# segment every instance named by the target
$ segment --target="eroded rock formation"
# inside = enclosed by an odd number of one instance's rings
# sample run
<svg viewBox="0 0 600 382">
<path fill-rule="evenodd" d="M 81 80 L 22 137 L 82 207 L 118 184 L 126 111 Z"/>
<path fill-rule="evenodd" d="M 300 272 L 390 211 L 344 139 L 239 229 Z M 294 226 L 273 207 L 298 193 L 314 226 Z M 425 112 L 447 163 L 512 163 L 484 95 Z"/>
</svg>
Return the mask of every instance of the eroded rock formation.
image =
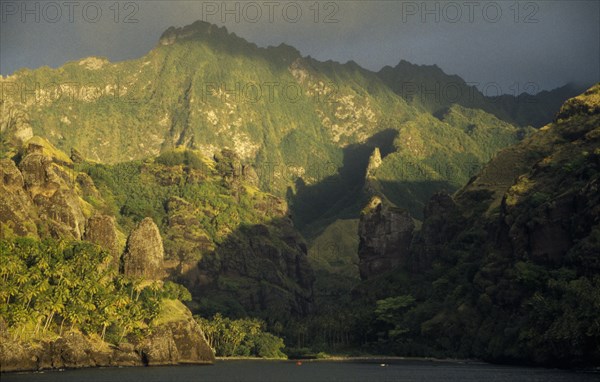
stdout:
<svg viewBox="0 0 600 382">
<path fill-rule="evenodd" d="M 22 174 L 25 188 L 36 206 L 40 219 L 47 222 L 47 228 L 51 236 L 58 238 L 72 238 L 78 240 L 82 238 L 86 220 L 80 205 L 79 198 L 75 192 L 72 182 L 73 173 L 63 167 L 68 164 L 69 158 L 63 159 L 52 155 L 53 148 L 46 147 L 47 142 L 28 142 L 24 151 L 22 159 L 19 164 L 19 168 Z"/>
<path fill-rule="evenodd" d="M 371 200 L 368 206 L 363 210 L 359 224 L 359 267 L 361 278 L 366 279 L 407 263 L 409 256 L 410 247 L 415 226 L 412 218 L 408 212 L 390 205 L 379 197 L 375 196 Z"/>
<path fill-rule="evenodd" d="M 127 241 L 127 247 L 122 259 L 123 271 L 125 275 L 132 277 L 141 277 L 147 279 L 161 279 L 164 275 L 164 250 L 162 240 L 159 229 L 151 218 L 144 218 L 131 233 Z"/>
<path fill-rule="evenodd" d="M 100 246 L 107 250 L 112 255 L 114 264 L 118 265 L 120 256 L 118 242 L 117 231 L 114 218 L 110 216 L 99 214 L 97 214 L 88 219 L 84 235 L 84 239 Z"/>
<path fill-rule="evenodd" d="M 209 364 L 215 361 L 214 354 L 206 341 L 201 329 L 193 319 L 189 310 L 186 317 L 178 317 L 174 320 L 164 323 L 153 328 L 152 334 L 141 339 L 114 345 L 84 335 L 78 331 L 70 331 L 56 339 L 33 343 L 26 343 L 13 340 L 6 330 L 6 323 L 0 317 L 0 372 L 30 371 L 50 369 L 127 366 L 189 364 Z"/>
</svg>

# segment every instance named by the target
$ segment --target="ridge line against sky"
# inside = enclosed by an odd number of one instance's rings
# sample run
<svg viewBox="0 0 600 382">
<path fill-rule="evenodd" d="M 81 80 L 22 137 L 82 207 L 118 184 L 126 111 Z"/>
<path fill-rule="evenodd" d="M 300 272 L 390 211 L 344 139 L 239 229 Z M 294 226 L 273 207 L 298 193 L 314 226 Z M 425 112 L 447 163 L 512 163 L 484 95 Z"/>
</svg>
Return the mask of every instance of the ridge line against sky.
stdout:
<svg viewBox="0 0 600 382">
<path fill-rule="evenodd" d="M 368 1 L 163 1 L 14 1 L 0 0 L 0 74 L 6 76 L 23 67 L 36 68 L 42 66 L 58 67 L 66 62 L 90 56 L 105 56 L 113 62 L 142 57 L 156 45 L 161 34 L 170 26 L 181 27 L 200 20 L 227 27 L 228 31 L 262 47 L 288 44 L 318 60 L 354 61 L 366 69 L 377 71 L 386 66 L 395 66 L 402 59 L 417 64 L 436 65 L 449 74 L 457 74 L 467 82 L 482 88 L 491 83 L 498 84 L 502 93 L 549 90 L 571 82 L 587 86 L 600 81 L 600 0 L 566 1 Z"/>
</svg>

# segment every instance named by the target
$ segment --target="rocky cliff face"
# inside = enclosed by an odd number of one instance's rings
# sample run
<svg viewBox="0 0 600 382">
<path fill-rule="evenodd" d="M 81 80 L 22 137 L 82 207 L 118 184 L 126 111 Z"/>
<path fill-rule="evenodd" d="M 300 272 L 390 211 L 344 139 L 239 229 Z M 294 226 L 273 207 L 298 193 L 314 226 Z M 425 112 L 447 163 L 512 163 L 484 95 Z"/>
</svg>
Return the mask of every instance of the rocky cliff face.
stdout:
<svg viewBox="0 0 600 382">
<path fill-rule="evenodd" d="M 47 235 L 56 238 L 74 239 L 78 240 L 82 238 L 86 220 L 83 210 L 81 201 L 75 189 L 70 159 L 42 139 L 36 137 L 28 141 L 21 151 L 18 166 L 10 159 L 2 159 L 2 182 L 0 186 L 4 192 L 0 196 L 0 222 L 15 235 L 20 236 L 30 235 L 34 237 Z"/>
<path fill-rule="evenodd" d="M 136 348 L 141 356 L 145 365 L 158 365 L 188 363 L 211 363 L 215 361 L 214 354 L 211 348 L 210 348 L 200 327 L 192 317 L 191 312 L 178 301 L 173 309 L 180 309 L 183 313 L 162 323 L 155 328 L 150 335 L 136 344 Z"/>
<path fill-rule="evenodd" d="M 247 313 L 257 315 L 272 321 L 284 322 L 294 316 L 305 315 L 311 311 L 313 287 L 315 276 L 308 260 L 306 243 L 293 227 L 291 221 L 286 218 L 280 218 L 271 225 L 256 225 L 243 228 L 232 235 L 213 252 L 202 258 L 198 265 L 197 272 L 190 272 L 189 276 L 193 276 L 190 287 L 200 295 L 216 293 L 223 296 L 223 301 L 230 301 L 240 305 Z"/>
<path fill-rule="evenodd" d="M 369 259 L 373 259 L 373 266 L 407 263 L 403 261 L 387 262 L 378 259 L 405 257 L 409 247 L 412 271 L 421 271 L 430 268 L 434 261 L 443 257 L 450 245 L 482 252 L 492 251 L 489 245 L 493 242 L 493 251 L 520 258 L 530 258 L 541 264 L 556 266 L 563 265 L 570 253 L 592 246 L 599 214 L 600 202 L 598 195 L 600 164 L 600 84 L 581 95 L 567 101 L 558 114 L 555 121 L 521 143 L 502 151 L 484 167 L 482 171 L 452 197 L 442 193 L 435 194 L 426 205 L 423 223 L 412 244 L 407 247 L 407 236 L 389 234 L 393 213 L 386 213 L 378 200 L 372 201 L 367 213 L 362 216 L 359 232 L 361 239 L 361 274 L 369 275 Z"/>
<path fill-rule="evenodd" d="M 37 208 L 40 219 L 48 223 L 47 229 L 53 237 L 62 238 L 70 237 L 77 240 L 81 239 L 85 225 L 85 218 L 72 184 L 72 175 L 62 166 L 69 165 L 68 161 L 63 160 L 58 156 L 51 156 L 46 152 L 47 148 L 42 144 L 31 142 L 26 145 L 19 167 L 23 175 L 24 185 Z"/>
<path fill-rule="evenodd" d="M 445 193 L 437 193 L 429 201 L 424 210 L 424 219 L 421 229 L 416 233 L 411 250 L 411 262 L 410 266 L 413 271 L 418 272 L 423 271 L 430 268 L 434 260 L 441 257 L 446 249 L 446 243 L 451 240 L 460 231 L 461 227 L 460 222 L 462 221 L 460 213 L 452 197 Z"/>
<path fill-rule="evenodd" d="M 7 157 L 16 153 L 15 148 L 19 147 L 28 140 L 33 137 L 33 130 L 30 123 L 30 118 L 24 106 L 19 102 L 12 102 L 8 98 L 3 96 L 0 101 L 0 105 L 3 111 L 0 115 L 0 132 L 2 135 L 2 140 L 5 142 L 1 150 L 6 151 Z"/>
<path fill-rule="evenodd" d="M 369 204 L 362 213 L 359 225 L 359 267 L 361 278 L 366 279 L 407 263 L 409 256 L 410 247 L 415 226 L 410 214 L 406 211 L 393 207 L 378 197 L 373 197 Z"/>
<path fill-rule="evenodd" d="M 117 231 L 115 223 L 115 219 L 111 216 L 97 214 L 88 219 L 85 230 L 84 239 L 100 246 L 109 251 L 113 258 L 113 263 L 118 266 L 119 265 L 120 253 L 118 241 Z"/>
<path fill-rule="evenodd" d="M 35 223 L 37 220 L 37 215 L 34 211 L 33 203 L 29 195 L 25 190 L 23 176 L 12 160 L 3 158 L 0 162 L 0 227 L 2 227 L 2 232 L 0 232 L 0 239 L 14 234 L 20 236 L 30 235 L 34 237 L 38 237 L 38 231 Z"/>
<path fill-rule="evenodd" d="M 123 271 L 125 275 L 132 277 L 143 277 L 141 278 L 156 280 L 164 277 L 164 250 L 162 240 L 159 229 L 151 218 L 144 218 L 131 233 L 127 241 L 127 248 L 122 259 Z"/>
<path fill-rule="evenodd" d="M 598 309 L 600 260 L 600 83 L 565 104 L 554 121 L 519 144 L 502 151 L 460 190 L 452 196 L 437 194 L 428 202 L 422 227 L 413 240 L 410 263 L 398 270 L 404 278 L 395 273 L 381 280 L 390 290 L 377 290 L 378 282 L 363 286 L 379 298 L 409 294 L 415 298 L 415 306 L 399 322 L 412 329 L 399 343 L 411 342 L 443 352 L 498 361 L 528 362 L 556 366 L 597 365 L 600 354 L 600 331 L 594 330 Z M 373 214 L 364 216 L 361 226 L 372 220 L 376 225 L 362 235 L 375 237 L 386 228 L 387 219 L 374 220 Z M 386 247 L 376 244 L 374 257 L 382 257 Z"/>
<path fill-rule="evenodd" d="M 152 334 L 137 340 L 116 345 L 112 345 L 84 335 L 78 331 L 71 331 L 55 339 L 33 343 L 23 343 L 12 339 L 8 334 L 5 323 L 0 318 L 0 372 L 31 371 L 53 369 L 97 367 L 107 367 L 190 364 L 209 364 L 215 361 L 214 354 L 205 339 L 203 332 L 187 310 L 188 315 L 162 324 L 153 328 Z"/>
</svg>

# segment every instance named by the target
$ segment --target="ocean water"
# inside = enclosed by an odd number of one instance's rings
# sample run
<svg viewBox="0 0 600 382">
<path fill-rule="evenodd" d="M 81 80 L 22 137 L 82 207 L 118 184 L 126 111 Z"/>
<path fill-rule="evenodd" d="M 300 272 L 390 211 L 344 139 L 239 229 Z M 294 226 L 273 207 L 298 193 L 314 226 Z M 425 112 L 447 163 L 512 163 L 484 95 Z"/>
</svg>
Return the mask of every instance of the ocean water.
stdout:
<svg viewBox="0 0 600 382">
<path fill-rule="evenodd" d="M 470 381 L 499 382 L 575 382 L 600 381 L 600 374 L 575 372 L 551 369 L 502 366 L 479 363 L 401 360 L 385 364 L 379 362 L 335 361 L 303 361 L 301 365 L 294 361 L 238 360 L 225 360 L 209 366 L 183 366 L 120 368 L 103 368 L 27 373 L 2 374 L 0 378 L 2 382 L 19 381 L 72 381 L 91 382 L 108 381 L 131 382 L 217 381 L 237 382 L 284 382 L 289 381 L 326 382 L 401 382 L 405 381 L 440 382 L 466 382 Z"/>
</svg>

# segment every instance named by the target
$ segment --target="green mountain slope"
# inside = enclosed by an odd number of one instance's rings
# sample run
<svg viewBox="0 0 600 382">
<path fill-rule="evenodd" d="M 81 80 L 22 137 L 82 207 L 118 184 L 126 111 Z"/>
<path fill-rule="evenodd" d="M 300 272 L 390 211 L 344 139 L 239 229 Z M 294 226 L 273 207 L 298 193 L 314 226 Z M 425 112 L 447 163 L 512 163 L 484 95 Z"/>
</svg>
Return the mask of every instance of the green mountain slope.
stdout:
<svg viewBox="0 0 600 382">
<path fill-rule="evenodd" d="M 449 268 L 428 268 L 446 253 L 447 242 L 437 236 L 461 233 L 452 243 L 462 255 L 481 243 L 484 228 L 508 206 L 502 199 L 516 176 L 528 171 L 534 160 L 554 147 L 529 136 L 538 122 L 549 117 L 548 109 L 571 89 L 540 94 L 535 109 L 523 104 L 530 98 L 503 96 L 494 101 L 474 91 L 472 100 L 444 98 L 431 102 L 407 95 L 402 86 L 407 81 L 420 86 L 455 83 L 469 95 L 473 92 L 458 76 L 448 76 L 437 68 L 415 66 L 404 62 L 375 74 L 353 63 L 319 62 L 286 45 L 261 48 L 212 24 L 197 22 L 184 28 L 168 28 L 152 51 L 138 59 L 114 63 L 102 58 L 91 57 L 56 68 L 23 69 L 0 81 L 2 89 L 0 125 L 2 176 L 0 203 L 1 238 L 12 240 L 26 235 L 36 240 L 92 241 L 106 249 L 123 270 L 131 252 L 131 234 L 142 225 L 154 226 L 164 255 L 156 272 L 185 285 L 192 293 L 191 308 L 207 317 L 219 312 L 232 317 L 259 316 L 289 340 L 305 343 L 306 316 L 323 341 L 332 345 L 338 337 L 347 345 L 351 328 L 369 338 L 371 324 L 358 320 L 359 329 L 332 323 L 336 301 L 353 302 L 347 291 L 358 283 L 356 224 L 366 203 L 375 195 L 412 213 L 410 228 L 425 223 L 413 250 L 415 267 L 438 276 Z M 441 191 L 454 192 L 469 181 L 469 185 L 454 197 L 466 216 L 454 219 L 455 210 L 434 218 L 428 199 Z M 404 273 L 387 291 L 373 293 L 383 299 L 394 291 L 409 290 L 419 302 L 438 301 L 401 283 L 411 279 Z M 450 347 L 441 332 L 435 332 L 444 343 L 428 342 L 427 348 L 446 352 Z M 514 187 L 515 201 L 531 188 L 526 180 Z M 355 311 L 367 320 L 375 310 L 367 303 Z M 565 234 L 555 227 L 539 237 L 560 237 Z M 553 196 L 542 190 L 533 198 L 544 203 Z M 518 220 L 518 230 L 538 223 Z M 464 220 L 486 212 L 485 219 L 475 222 Z M 344 310 L 343 317 L 353 318 L 355 306 Z M 575 102 L 570 117 L 576 118 L 581 106 Z M 515 241 L 528 249 L 529 238 Z M 427 232 L 440 234 L 428 241 Z M 589 150 L 584 162 L 596 154 Z M 472 178 L 490 160 L 478 177 Z M 425 278 L 414 288 L 422 288 Z"/>
<path fill-rule="evenodd" d="M 427 204 L 421 229 L 415 233 L 412 241 L 397 254 L 404 265 L 391 272 L 368 280 L 354 294 L 374 304 L 361 320 L 370 320 L 369 336 L 389 351 L 401 354 L 419 355 L 432 354 L 482 358 L 502 362 L 524 362 L 561 366 L 597 365 L 600 358 L 600 328 L 597 321 L 599 310 L 600 200 L 598 190 L 600 179 L 600 83 L 566 102 L 554 121 L 518 144 L 501 151 L 465 186 L 452 196 L 437 194 Z"/>
<path fill-rule="evenodd" d="M 385 66 L 376 74 L 396 93 L 412 105 L 422 108 L 435 115 L 443 114 L 449 108 L 455 104 L 474 109 L 480 109 L 495 116 L 500 119 L 519 126 L 532 126 L 538 128 L 552 121 L 556 112 L 565 100 L 581 93 L 585 88 L 570 84 L 548 91 L 538 92 L 538 85 L 534 83 L 513 84 L 508 88 L 504 89 L 498 84 L 493 82 L 484 84 L 468 83 L 457 75 L 448 75 L 435 65 L 415 65 L 403 60 L 396 67 Z M 478 86 L 483 87 L 483 91 L 479 90 Z"/>
<path fill-rule="evenodd" d="M 32 137 L 13 159 L 2 159 L 2 178 L 0 202 L 1 240 L 12 240 L 17 237 L 28 236 L 34 239 L 87 240 L 100 245 L 111 254 L 116 264 L 127 262 L 124 254 L 131 251 L 128 235 L 137 229 L 139 223 L 148 219 L 156 224 L 164 254 L 158 273 L 187 286 L 193 293 L 192 307 L 207 314 L 215 311 L 243 317 L 251 315 L 268 318 L 270 323 L 283 322 L 291 316 L 302 316 L 310 311 L 314 276 L 307 259 L 307 246 L 289 218 L 285 200 L 258 190 L 256 176 L 249 168 L 239 167 L 239 159 L 233 152 L 225 150 L 213 159 L 204 158 L 199 152 L 182 150 L 166 151 L 157 158 L 109 165 L 84 161 L 75 151 L 71 158 L 40 137 Z"/>
<path fill-rule="evenodd" d="M 486 162 L 496 149 L 515 142 L 522 133 L 507 124 L 497 130 L 498 120 L 486 134 L 490 115 L 468 109 L 450 110 L 450 114 L 462 114 L 460 123 L 456 118 L 439 118 L 419 105 L 413 105 L 397 94 L 391 82 L 352 63 L 321 62 L 302 56 L 290 46 L 260 48 L 218 27 L 200 21 L 183 28 L 171 28 L 164 33 L 156 47 L 145 56 L 138 59 L 115 63 L 93 57 L 69 63 L 58 69 L 21 70 L 2 80 L 4 111 L 1 124 L 8 140 L 17 140 L 36 135 L 44 137 L 61 150 L 68 152 L 74 147 L 87 159 L 104 163 L 115 163 L 152 157 L 178 147 L 193 149 L 209 158 L 223 149 L 233 150 L 244 164 L 254 167 L 261 189 L 283 196 L 287 194 L 292 206 L 297 225 L 304 232 L 309 224 L 323 227 L 345 212 L 355 219 L 360 208 L 353 203 L 361 189 L 367 160 L 374 147 L 380 147 L 385 155 L 395 153 L 388 161 L 381 180 L 406 180 L 405 168 L 416 166 L 422 186 L 409 190 L 385 189 L 416 212 L 433 192 L 463 184 L 471 174 L 468 170 Z M 294 206 L 317 205 L 319 201 L 330 204 L 311 212 Z M 297 180 L 319 192 L 304 192 L 296 189 Z M 478 125 L 476 134 L 464 124 Z M 349 200 L 334 204 L 334 200 Z"/>
</svg>

